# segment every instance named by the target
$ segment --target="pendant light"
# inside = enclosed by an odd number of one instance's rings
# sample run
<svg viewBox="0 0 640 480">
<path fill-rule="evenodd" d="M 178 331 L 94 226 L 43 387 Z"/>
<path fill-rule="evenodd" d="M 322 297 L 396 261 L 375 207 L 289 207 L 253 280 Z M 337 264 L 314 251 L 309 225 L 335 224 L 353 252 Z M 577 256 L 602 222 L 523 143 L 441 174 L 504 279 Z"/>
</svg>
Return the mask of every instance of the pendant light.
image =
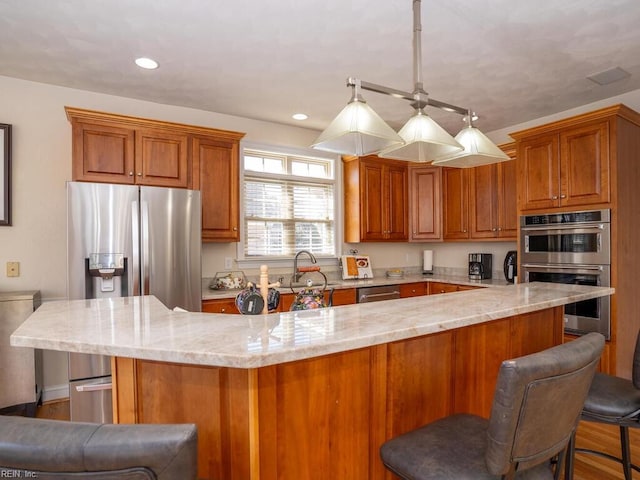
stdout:
<svg viewBox="0 0 640 480">
<path fill-rule="evenodd" d="M 473 126 L 472 122 L 474 117 L 473 113 L 469 112 L 465 118 L 469 124 L 459 132 L 455 138 L 465 149 L 462 151 L 433 161 L 433 165 L 464 168 L 479 166 L 511 160 L 510 157 L 486 137 L 480 130 Z"/>
<path fill-rule="evenodd" d="M 428 106 L 467 116 L 470 110 L 429 98 L 423 87 L 421 61 L 421 34 L 420 11 L 421 0 L 413 0 L 413 60 L 414 90 L 410 93 L 352 78 L 347 79 L 347 84 L 355 90 L 349 103 L 322 133 L 312 145 L 313 148 L 342 154 L 359 155 L 378 153 L 381 157 L 420 162 L 432 161 L 452 166 L 463 167 L 509 160 L 506 155 L 471 123 L 454 138 L 433 120 L 424 110 Z M 367 105 L 359 94 L 359 88 L 411 101 L 416 113 L 407 122 L 397 134 Z"/>
<path fill-rule="evenodd" d="M 317 139 L 311 147 L 335 153 L 355 155 L 360 156 L 375 153 L 385 148 L 404 144 L 403 140 L 372 108 L 368 106 L 359 93 L 360 84 L 357 82 L 352 85 L 353 92 L 351 100 Z"/>
</svg>

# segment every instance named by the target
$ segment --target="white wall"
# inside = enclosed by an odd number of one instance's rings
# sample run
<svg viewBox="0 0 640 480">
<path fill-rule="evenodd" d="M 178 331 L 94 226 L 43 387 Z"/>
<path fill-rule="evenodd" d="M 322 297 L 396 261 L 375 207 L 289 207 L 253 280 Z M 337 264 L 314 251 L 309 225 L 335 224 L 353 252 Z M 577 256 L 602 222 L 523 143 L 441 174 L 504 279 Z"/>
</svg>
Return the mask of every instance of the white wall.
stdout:
<svg viewBox="0 0 640 480">
<path fill-rule="evenodd" d="M 65 182 L 71 178 L 71 128 L 64 111 L 64 105 L 82 108 L 246 132 L 246 141 L 305 148 L 317 137 L 316 131 L 202 111 L 47 85 L 0 76 L 0 123 L 13 124 L 12 187 L 12 227 L 0 227 L 0 291 L 41 290 L 44 302 L 65 297 L 66 253 Z M 422 249 L 434 249 L 434 266 L 465 268 L 469 251 L 494 253 L 494 270 L 498 270 L 506 251 L 515 248 L 515 243 L 493 243 L 367 244 L 356 245 L 360 252 L 371 254 L 374 268 L 420 265 Z M 624 103 L 640 111 L 640 90 L 612 99 L 497 131 L 489 135 L 497 144 L 510 140 L 507 133 L 615 103 Z M 66 355 L 56 352 L 45 352 L 45 392 L 62 391 L 66 380 Z M 210 277 L 224 269 L 224 257 L 236 258 L 236 244 L 206 244 L 203 248 L 203 276 Z M 10 279 L 4 275 L 7 261 L 20 261 L 20 277 Z"/>
</svg>

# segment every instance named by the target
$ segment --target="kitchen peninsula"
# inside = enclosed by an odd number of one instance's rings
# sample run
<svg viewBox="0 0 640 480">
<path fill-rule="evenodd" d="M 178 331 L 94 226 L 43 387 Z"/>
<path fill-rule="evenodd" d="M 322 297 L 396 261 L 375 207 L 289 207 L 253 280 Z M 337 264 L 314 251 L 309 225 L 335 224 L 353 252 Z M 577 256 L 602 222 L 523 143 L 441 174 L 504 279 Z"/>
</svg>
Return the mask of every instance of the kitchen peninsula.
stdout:
<svg viewBox="0 0 640 480">
<path fill-rule="evenodd" d="M 562 342 L 562 305 L 614 293 L 612 288 L 531 283 L 315 310 L 253 316 L 175 312 L 167 309 L 154 297 L 129 297 L 113 299 L 46 302 L 13 333 L 10 344 L 44 349 L 113 355 L 114 417 L 118 423 L 195 422 L 199 429 L 199 477 L 214 479 L 381 479 L 387 476 L 378 458 L 378 448 L 387 438 L 456 411 L 488 415 L 499 364 L 504 359 L 531 353 Z"/>
</svg>

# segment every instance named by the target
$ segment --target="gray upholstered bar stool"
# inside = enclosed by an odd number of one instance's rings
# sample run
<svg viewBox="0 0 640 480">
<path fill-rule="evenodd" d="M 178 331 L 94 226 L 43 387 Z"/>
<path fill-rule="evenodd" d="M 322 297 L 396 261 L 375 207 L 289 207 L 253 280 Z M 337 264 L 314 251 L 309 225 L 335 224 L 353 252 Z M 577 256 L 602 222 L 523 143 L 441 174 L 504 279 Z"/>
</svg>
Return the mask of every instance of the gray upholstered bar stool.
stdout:
<svg viewBox="0 0 640 480">
<path fill-rule="evenodd" d="M 0 478 L 37 478 L 41 480 L 117 480 L 195 480 L 197 476 L 197 427 L 191 424 L 173 424 L 167 425 L 149 424 L 121 425 L 84 423 L 6 416 L 0 416 Z"/>
<path fill-rule="evenodd" d="M 576 452 L 595 454 L 618 462 L 622 464 L 625 480 L 632 480 L 632 468 L 640 472 L 640 468 L 632 463 L 630 455 L 629 436 L 629 427 L 640 428 L 640 332 L 637 337 L 633 360 L 632 373 L 632 379 L 630 380 L 602 373 L 596 373 L 583 408 L 581 419 L 585 421 L 601 423 L 619 426 L 620 434 L 621 457 L 616 457 L 607 453 L 588 449 L 576 448 Z"/>
<path fill-rule="evenodd" d="M 390 440 L 381 447 L 380 453 L 384 466 L 404 480 L 445 480 L 522 479 L 531 480 L 560 478 L 562 463 L 569 442 L 577 425 L 583 405 L 604 345 L 604 336 L 592 332 L 576 340 L 530 355 L 503 362 L 500 368 L 490 418 L 486 419 L 475 415 L 459 414 L 444 418 Z"/>
</svg>

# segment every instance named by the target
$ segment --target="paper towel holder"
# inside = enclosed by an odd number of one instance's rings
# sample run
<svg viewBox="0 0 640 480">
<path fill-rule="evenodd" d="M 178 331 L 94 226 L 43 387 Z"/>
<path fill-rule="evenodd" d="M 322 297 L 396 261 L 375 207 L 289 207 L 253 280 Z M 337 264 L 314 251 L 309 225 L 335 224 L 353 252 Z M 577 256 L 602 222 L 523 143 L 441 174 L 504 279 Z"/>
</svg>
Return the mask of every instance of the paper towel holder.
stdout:
<svg viewBox="0 0 640 480">
<path fill-rule="evenodd" d="M 423 275 L 428 275 L 433 274 L 433 251 L 431 250 L 424 250 L 423 253 Z"/>
</svg>

